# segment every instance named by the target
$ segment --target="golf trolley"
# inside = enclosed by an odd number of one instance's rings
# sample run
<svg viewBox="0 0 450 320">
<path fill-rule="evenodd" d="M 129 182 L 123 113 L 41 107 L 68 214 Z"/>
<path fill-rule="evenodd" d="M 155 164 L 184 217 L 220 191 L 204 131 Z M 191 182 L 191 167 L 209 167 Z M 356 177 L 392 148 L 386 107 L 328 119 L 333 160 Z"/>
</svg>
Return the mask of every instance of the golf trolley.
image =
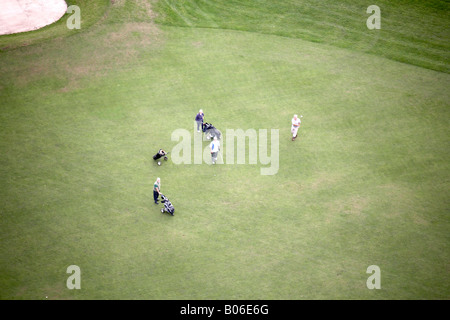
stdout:
<svg viewBox="0 0 450 320">
<path fill-rule="evenodd" d="M 161 213 L 165 213 L 165 212 L 170 214 L 170 215 L 174 216 L 174 212 L 175 210 L 172 204 L 168 198 L 165 195 L 161 194 L 160 195 L 162 200 L 161 201 L 164 205 L 163 209 L 162 207 L 161 209 Z"/>
<path fill-rule="evenodd" d="M 155 161 L 158 161 L 158 165 L 161 165 L 161 161 L 159 159 L 163 157 L 163 158 L 166 162 L 168 159 L 167 154 L 168 156 L 169 152 L 166 152 L 162 149 L 160 149 L 157 154 L 154 155 L 153 158 Z"/>
<path fill-rule="evenodd" d="M 203 123 L 202 126 L 202 130 L 205 134 L 206 139 L 208 139 L 209 140 L 214 138 L 215 137 L 220 140 L 221 136 L 221 132 L 211 124 L 209 123 Z"/>
</svg>

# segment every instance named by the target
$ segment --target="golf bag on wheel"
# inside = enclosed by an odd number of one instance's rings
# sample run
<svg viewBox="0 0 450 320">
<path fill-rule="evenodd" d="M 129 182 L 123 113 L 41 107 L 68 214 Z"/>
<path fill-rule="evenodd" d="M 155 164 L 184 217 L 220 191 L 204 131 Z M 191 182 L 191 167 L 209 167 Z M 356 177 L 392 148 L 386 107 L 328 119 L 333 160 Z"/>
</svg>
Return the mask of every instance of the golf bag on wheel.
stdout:
<svg viewBox="0 0 450 320">
<path fill-rule="evenodd" d="M 164 205 L 163 209 L 162 207 L 161 209 L 161 213 L 167 212 L 173 216 L 174 216 L 174 211 L 175 211 L 174 207 L 170 201 L 165 195 L 161 194 L 161 201 Z"/>
<path fill-rule="evenodd" d="M 213 139 L 216 135 L 218 140 L 220 140 L 221 136 L 221 132 L 211 124 L 209 123 L 204 123 L 202 126 L 202 130 L 205 134 L 207 139 Z"/>
<path fill-rule="evenodd" d="M 163 159 L 167 161 L 168 159 L 167 154 L 169 154 L 162 149 L 160 149 L 157 154 L 154 155 L 153 158 L 155 161 L 163 157 L 165 158 Z"/>
</svg>

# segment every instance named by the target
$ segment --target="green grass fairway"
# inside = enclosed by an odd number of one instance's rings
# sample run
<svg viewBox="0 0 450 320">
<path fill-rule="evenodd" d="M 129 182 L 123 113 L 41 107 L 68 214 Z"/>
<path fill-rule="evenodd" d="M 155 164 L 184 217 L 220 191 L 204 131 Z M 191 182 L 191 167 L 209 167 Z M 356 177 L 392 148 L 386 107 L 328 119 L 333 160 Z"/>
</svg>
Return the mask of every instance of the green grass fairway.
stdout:
<svg viewBox="0 0 450 320">
<path fill-rule="evenodd" d="M 450 83 L 448 1 L 379 2 L 382 12 L 382 30 L 367 30 L 367 2 L 363 1 L 257 1 L 144 1 L 81 1 L 77 1 L 88 24 L 79 31 L 64 30 L 64 20 L 37 32 L 0 37 L 0 299 L 280 299 L 448 299 L 450 295 L 450 151 Z M 279 169 L 276 175 L 260 175 L 261 164 L 208 165 L 175 164 L 170 160 L 158 167 L 151 157 L 161 148 L 171 151 L 177 142 L 170 139 L 175 129 L 187 129 L 194 138 L 194 116 L 201 107 L 208 121 L 224 132 L 228 129 L 279 129 Z M 161 176 L 162 190 L 176 207 L 175 217 L 161 214 L 152 197 L 153 181 Z M 77 264 L 81 270 L 81 290 L 68 290 L 66 267 Z M 373 264 L 381 268 L 381 290 L 368 290 L 366 269 Z M 293 113 L 304 115 L 298 140 L 291 142 L 290 123 Z"/>
</svg>

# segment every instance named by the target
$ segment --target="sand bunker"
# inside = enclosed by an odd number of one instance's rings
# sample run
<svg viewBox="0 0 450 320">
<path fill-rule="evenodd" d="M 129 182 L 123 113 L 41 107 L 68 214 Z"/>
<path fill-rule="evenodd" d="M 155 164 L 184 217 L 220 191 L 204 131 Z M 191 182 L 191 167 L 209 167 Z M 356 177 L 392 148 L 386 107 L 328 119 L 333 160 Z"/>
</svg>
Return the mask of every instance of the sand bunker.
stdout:
<svg viewBox="0 0 450 320">
<path fill-rule="evenodd" d="M 53 23 L 61 18 L 67 12 L 67 3 L 63 0 L 0 0 L 0 35 L 10 34 L 35 30 Z"/>
</svg>

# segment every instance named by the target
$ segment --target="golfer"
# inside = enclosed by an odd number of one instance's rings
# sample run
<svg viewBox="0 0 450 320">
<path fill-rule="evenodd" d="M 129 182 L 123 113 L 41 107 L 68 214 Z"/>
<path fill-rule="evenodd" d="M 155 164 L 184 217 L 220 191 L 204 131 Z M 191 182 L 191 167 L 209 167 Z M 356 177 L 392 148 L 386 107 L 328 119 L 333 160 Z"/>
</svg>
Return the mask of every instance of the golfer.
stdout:
<svg viewBox="0 0 450 320">
<path fill-rule="evenodd" d="M 197 124 L 197 132 L 200 132 L 200 128 L 203 129 L 204 114 L 202 110 L 203 109 L 200 109 L 195 118 L 195 120 Z"/>
<path fill-rule="evenodd" d="M 291 133 L 293 134 L 292 141 L 294 141 L 297 137 L 298 130 L 301 124 L 301 121 L 295 113 L 292 120 Z"/>
<path fill-rule="evenodd" d="M 210 149 L 211 153 L 212 164 L 215 164 L 216 160 L 217 162 L 217 157 L 218 153 L 220 150 L 220 143 L 216 136 L 214 136 L 214 138 L 210 145 Z"/>
<path fill-rule="evenodd" d="M 160 194 L 161 182 L 159 177 L 158 177 L 155 182 L 153 188 L 153 192 L 154 200 L 155 204 L 158 204 L 158 198 Z"/>
</svg>

